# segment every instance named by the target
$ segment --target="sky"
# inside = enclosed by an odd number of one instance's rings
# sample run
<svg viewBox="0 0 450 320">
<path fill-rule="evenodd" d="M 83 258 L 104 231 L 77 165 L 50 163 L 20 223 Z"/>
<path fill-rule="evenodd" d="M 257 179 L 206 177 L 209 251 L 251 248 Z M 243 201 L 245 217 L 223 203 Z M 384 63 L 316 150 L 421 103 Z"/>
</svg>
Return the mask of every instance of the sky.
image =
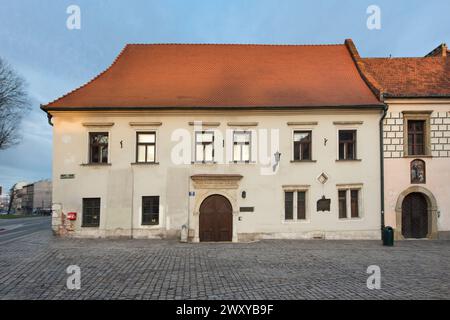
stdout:
<svg viewBox="0 0 450 320">
<path fill-rule="evenodd" d="M 130 0 L 126 1 L 114 0 L 95 1 L 91 0 L 0 0 L 0 55 L 27 81 L 32 107 L 21 123 L 22 142 L 14 147 L 0 152 L 0 185 L 7 189 L 19 181 L 33 182 L 40 179 L 51 178 L 52 158 L 52 128 L 47 122 L 46 115 L 39 107 L 82 85 L 108 67 L 126 43 L 248 43 L 271 44 L 324 44 L 343 43 L 346 38 L 352 38 L 362 56 L 371 57 L 423 56 L 442 42 L 450 43 L 450 25 L 448 15 L 450 11 L 450 0 L 409 0 L 405 1 L 357 0 L 317 0 L 313 1 L 287 0 Z M 81 14 L 81 28 L 71 30 L 65 25 L 69 15 L 66 11 L 71 4 L 79 6 Z M 371 4 L 380 7 L 381 29 L 371 29 L 367 28 L 367 9 Z"/>
</svg>

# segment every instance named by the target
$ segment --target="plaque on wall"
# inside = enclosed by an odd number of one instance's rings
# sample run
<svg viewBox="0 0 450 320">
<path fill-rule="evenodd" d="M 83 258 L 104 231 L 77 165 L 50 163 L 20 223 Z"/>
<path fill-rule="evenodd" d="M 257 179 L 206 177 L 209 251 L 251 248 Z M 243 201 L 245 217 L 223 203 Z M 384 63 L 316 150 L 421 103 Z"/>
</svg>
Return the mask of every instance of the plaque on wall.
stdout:
<svg viewBox="0 0 450 320">
<path fill-rule="evenodd" d="M 254 207 L 240 207 L 240 212 L 254 212 Z"/>
<path fill-rule="evenodd" d="M 317 201 L 317 211 L 330 211 L 330 207 L 331 199 L 326 199 L 325 196 L 321 196 L 323 197 Z"/>
<path fill-rule="evenodd" d="M 424 160 L 416 159 L 411 161 L 410 166 L 410 171 L 411 183 L 425 183 L 426 181 L 426 175 L 425 164 Z"/>
</svg>

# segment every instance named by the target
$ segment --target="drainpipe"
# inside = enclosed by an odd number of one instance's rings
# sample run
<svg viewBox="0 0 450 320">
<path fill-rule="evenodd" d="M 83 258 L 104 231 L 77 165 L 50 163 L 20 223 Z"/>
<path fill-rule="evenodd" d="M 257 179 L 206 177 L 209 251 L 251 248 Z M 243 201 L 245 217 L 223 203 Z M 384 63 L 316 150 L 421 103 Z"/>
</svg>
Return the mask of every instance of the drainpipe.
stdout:
<svg viewBox="0 0 450 320">
<path fill-rule="evenodd" d="M 385 226 L 385 219 L 384 212 L 385 214 L 384 199 L 384 144 L 383 139 L 384 141 L 383 132 L 383 122 L 387 114 L 388 108 L 389 107 L 385 104 L 383 108 L 383 112 L 382 116 L 379 121 L 379 131 L 380 137 L 379 141 L 380 147 L 380 180 L 381 212 L 381 235 L 383 238 L 383 230 Z M 383 95 L 381 94 L 380 100 L 383 101 Z"/>
</svg>

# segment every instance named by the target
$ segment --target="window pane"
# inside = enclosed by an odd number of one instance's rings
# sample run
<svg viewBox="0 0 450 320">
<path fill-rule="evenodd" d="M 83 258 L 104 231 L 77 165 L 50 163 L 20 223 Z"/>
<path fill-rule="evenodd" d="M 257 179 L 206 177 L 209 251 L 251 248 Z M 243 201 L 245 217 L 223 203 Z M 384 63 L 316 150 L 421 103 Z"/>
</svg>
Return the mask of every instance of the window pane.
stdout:
<svg viewBox="0 0 450 320">
<path fill-rule="evenodd" d="M 95 146 L 91 146 L 91 157 L 90 162 L 95 163 L 101 162 L 100 161 L 99 151 L 99 147 Z"/>
<path fill-rule="evenodd" d="M 355 159 L 354 154 L 355 154 L 354 149 L 354 144 L 352 143 L 347 143 L 347 152 L 346 159 L 353 160 L 351 159 Z"/>
<path fill-rule="evenodd" d="M 353 141 L 354 137 L 354 130 L 340 130 L 339 133 L 339 140 L 342 141 Z"/>
<path fill-rule="evenodd" d="M 233 148 L 233 160 L 236 161 L 240 161 L 241 159 L 241 146 L 239 145 L 234 145 Z"/>
<path fill-rule="evenodd" d="M 83 198 L 82 219 L 82 226 L 85 227 L 97 227 L 99 226 L 100 218 L 100 198 Z"/>
<path fill-rule="evenodd" d="M 137 162 L 145 162 L 145 156 L 146 146 L 144 145 L 139 145 L 138 148 Z"/>
<path fill-rule="evenodd" d="M 139 133 L 138 136 L 138 143 L 155 143 L 155 134 L 153 133 Z"/>
<path fill-rule="evenodd" d="M 302 160 L 311 160 L 310 149 L 310 144 L 308 143 L 303 143 L 302 146 Z"/>
<path fill-rule="evenodd" d="M 234 141 L 238 143 L 243 143 L 250 142 L 250 134 L 246 132 L 235 132 L 234 135 Z"/>
<path fill-rule="evenodd" d="M 305 197 L 305 193 L 304 191 L 302 192 L 297 192 L 297 219 L 306 219 L 306 208 Z"/>
<path fill-rule="evenodd" d="M 250 145 L 243 145 L 242 148 L 242 161 L 250 161 Z"/>
<path fill-rule="evenodd" d="M 108 162 L 108 149 L 107 145 L 105 146 L 100 147 L 101 153 L 101 161 L 99 162 L 106 163 Z"/>
<path fill-rule="evenodd" d="M 201 142 L 203 143 L 208 142 L 212 142 L 213 140 L 213 133 L 207 132 L 209 133 L 199 133 L 197 136 L 197 142 Z"/>
<path fill-rule="evenodd" d="M 292 220 L 293 218 L 293 192 L 285 192 L 285 220 Z"/>
<path fill-rule="evenodd" d="M 347 218 L 346 198 L 346 190 L 340 190 L 338 191 L 339 205 L 339 218 Z"/>
<path fill-rule="evenodd" d="M 346 159 L 345 156 L 345 144 L 343 143 L 339 143 L 339 159 L 341 160 Z"/>
<path fill-rule="evenodd" d="M 213 144 L 208 144 L 206 145 L 205 146 L 205 161 L 213 161 Z"/>
<path fill-rule="evenodd" d="M 159 223 L 159 196 L 145 196 L 143 197 L 142 198 L 142 224 L 145 225 L 158 225 Z"/>
<path fill-rule="evenodd" d="M 359 217 L 358 202 L 358 190 L 351 190 L 351 216 L 352 218 L 356 218 Z"/>
<path fill-rule="evenodd" d="M 196 145 L 196 160 L 199 161 L 203 161 L 204 159 L 203 149 L 203 145 Z"/>
<path fill-rule="evenodd" d="M 300 154 L 301 144 L 301 143 L 297 141 L 295 142 L 294 143 L 294 160 L 300 160 L 301 158 Z"/>
<path fill-rule="evenodd" d="M 155 162 L 155 147 L 154 145 L 151 145 L 147 146 L 147 162 Z"/>
<path fill-rule="evenodd" d="M 309 132 L 300 132 L 296 131 L 298 132 L 294 132 L 294 141 L 301 141 L 306 142 L 304 141 L 309 141 Z"/>
</svg>

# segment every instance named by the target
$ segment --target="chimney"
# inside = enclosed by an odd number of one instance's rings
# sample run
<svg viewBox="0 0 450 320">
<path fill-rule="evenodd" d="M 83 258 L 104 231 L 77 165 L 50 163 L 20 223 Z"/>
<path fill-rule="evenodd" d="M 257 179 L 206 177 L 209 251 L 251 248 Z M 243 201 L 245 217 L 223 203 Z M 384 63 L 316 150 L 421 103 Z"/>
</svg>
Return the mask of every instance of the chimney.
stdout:
<svg viewBox="0 0 450 320">
<path fill-rule="evenodd" d="M 448 52 L 448 48 L 446 44 L 444 43 L 441 44 L 426 55 L 424 56 L 427 57 L 434 57 L 438 56 L 447 57 Z"/>
</svg>

